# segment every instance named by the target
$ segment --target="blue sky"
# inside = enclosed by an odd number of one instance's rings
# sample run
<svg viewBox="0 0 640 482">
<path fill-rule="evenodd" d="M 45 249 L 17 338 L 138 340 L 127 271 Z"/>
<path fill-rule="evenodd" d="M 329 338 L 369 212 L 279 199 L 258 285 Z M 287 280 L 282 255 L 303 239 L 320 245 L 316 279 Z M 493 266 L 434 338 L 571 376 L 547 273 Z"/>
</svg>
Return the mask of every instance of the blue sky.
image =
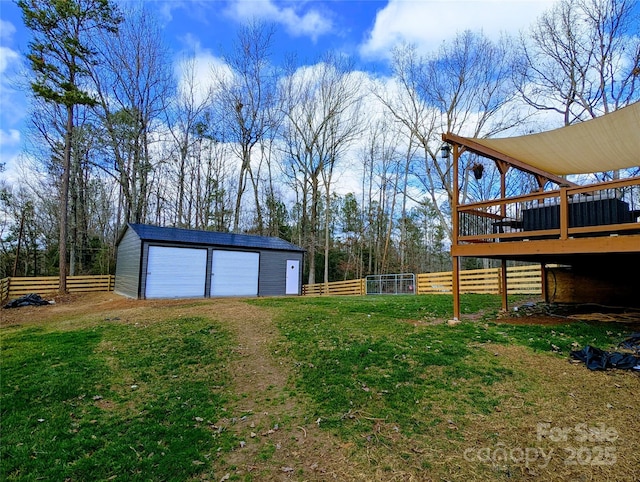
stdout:
<svg viewBox="0 0 640 482">
<path fill-rule="evenodd" d="M 365 1 L 349 0 L 303 1 L 261 0 L 147 0 L 156 12 L 164 30 L 165 40 L 177 59 L 187 55 L 212 59 L 218 58 L 231 46 L 237 27 L 255 18 L 277 24 L 276 57 L 295 52 L 300 60 L 312 63 L 321 53 L 332 50 L 352 55 L 358 68 L 374 75 L 385 75 L 387 62 L 394 45 L 403 41 L 415 44 L 424 54 L 434 50 L 443 42 L 450 39 L 459 31 L 467 29 L 481 31 L 491 38 L 497 38 L 503 31 L 514 35 L 527 27 L 545 10 L 553 4 L 553 0 L 372 0 Z M 0 0 L 0 162 L 6 163 L 7 171 L 0 176 L 10 179 L 23 145 L 28 118 L 28 96 L 14 85 L 13 80 L 25 69 L 24 54 L 28 48 L 29 34 L 22 22 L 20 10 L 13 1 Z"/>
</svg>

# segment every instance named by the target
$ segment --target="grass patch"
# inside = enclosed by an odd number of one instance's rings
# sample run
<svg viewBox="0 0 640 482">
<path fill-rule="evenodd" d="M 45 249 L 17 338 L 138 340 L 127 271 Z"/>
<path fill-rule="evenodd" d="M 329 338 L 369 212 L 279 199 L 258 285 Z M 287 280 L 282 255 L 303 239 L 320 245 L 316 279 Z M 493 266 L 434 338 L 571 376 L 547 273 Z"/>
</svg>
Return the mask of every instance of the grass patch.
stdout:
<svg viewBox="0 0 640 482">
<path fill-rule="evenodd" d="M 430 323 L 435 320 L 451 317 L 451 296 L 434 296 L 360 297 L 356 298 L 330 297 L 258 300 L 256 304 L 277 307 L 280 311 L 278 325 L 287 342 L 288 351 L 294 357 L 299 376 L 298 387 L 310 395 L 314 403 L 313 418 L 319 418 L 321 426 L 328 427 L 345 438 L 364 441 L 383 424 L 404 435 L 423 434 L 437 435 L 443 424 L 461 428 L 474 417 L 492 413 L 501 402 L 504 395 L 491 388 L 495 384 L 521 380 L 521 391 L 528 390 L 523 376 L 485 348 L 491 344 L 520 345 L 538 353 L 566 357 L 571 349 L 588 343 L 603 347 L 613 347 L 623 333 L 619 330 L 612 332 L 610 325 L 578 323 L 554 326 L 507 325 L 490 322 L 500 307 L 500 297 L 488 295 L 462 295 L 463 311 L 485 313 L 485 321 L 464 323 L 454 326 Z M 460 437 L 460 431 L 449 431 L 444 439 Z"/>
<path fill-rule="evenodd" d="M 224 390 L 229 377 L 224 368 L 231 354 L 230 335 L 209 320 L 195 317 L 131 324 L 102 324 L 90 329 L 55 331 L 55 327 L 17 330 L 12 333 L 5 333 L 2 339 L 2 446 L 0 450 L 3 480 L 106 480 L 113 476 L 125 477 L 129 480 L 175 480 L 198 474 L 208 459 L 228 450 L 236 442 L 225 432 L 217 433 L 210 427 L 221 417 L 228 397 Z"/>
<path fill-rule="evenodd" d="M 452 316 L 451 296 L 409 296 L 282 298 L 243 300 L 169 300 L 140 302 L 107 295 L 88 297 L 67 304 L 25 311 L 38 321 L 19 317 L 0 326 L 2 356 L 0 480 L 277 480 L 288 477 L 298 480 L 583 480 L 627 480 L 637 469 L 637 396 L 640 380 L 636 374 L 621 371 L 593 372 L 566 362 L 569 350 L 589 344 L 610 350 L 627 334 L 623 325 L 575 322 L 550 326 L 505 324 L 495 321 L 501 302 L 498 296 L 462 295 L 462 311 L 475 320 L 450 326 L 443 322 Z M 553 429 L 573 430 L 582 424 L 616 430 L 616 441 L 580 442 L 573 433 L 566 443 L 540 436 L 535 429 L 542 420 Z M 482 454 L 504 450 L 542 449 L 555 455 L 548 465 L 503 459 L 486 461 Z M 594 456 L 602 445 L 617 458 L 614 465 L 568 465 L 568 448 L 582 448 L 581 456 Z"/>
</svg>

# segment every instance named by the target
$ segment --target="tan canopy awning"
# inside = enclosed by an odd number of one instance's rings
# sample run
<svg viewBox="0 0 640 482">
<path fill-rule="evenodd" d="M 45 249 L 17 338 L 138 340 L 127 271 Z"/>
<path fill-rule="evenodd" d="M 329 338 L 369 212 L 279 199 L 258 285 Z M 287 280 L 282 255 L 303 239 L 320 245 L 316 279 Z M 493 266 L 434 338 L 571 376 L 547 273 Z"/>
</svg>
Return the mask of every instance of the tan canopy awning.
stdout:
<svg viewBox="0 0 640 482">
<path fill-rule="evenodd" d="M 546 172 L 557 175 L 580 174 L 616 170 L 640 166 L 640 101 L 612 113 L 577 124 L 541 133 L 517 137 L 486 139 L 478 138 L 468 138 L 473 144 L 482 146 Z M 477 148 L 471 149 L 482 154 Z"/>
</svg>

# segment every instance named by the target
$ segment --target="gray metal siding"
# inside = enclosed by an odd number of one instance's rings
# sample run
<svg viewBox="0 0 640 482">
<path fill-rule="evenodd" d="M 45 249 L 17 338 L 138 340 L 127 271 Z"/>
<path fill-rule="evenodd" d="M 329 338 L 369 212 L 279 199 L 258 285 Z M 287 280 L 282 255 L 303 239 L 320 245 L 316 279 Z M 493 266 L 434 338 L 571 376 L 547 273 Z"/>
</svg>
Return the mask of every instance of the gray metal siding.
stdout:
<svg viewBox="0 0 640 482">
<path fill-rule="evenodd" d="M 213 251 L 219 249 L 226 250 L 259 252 L 260 256 L 259 265 L 258 296 L 284 296 L 286 292 L 286 282 L 287 260 L 300 260 L 299 284 L 298 293 L 301 294 L 304 251 L 300 248 L 285 242 L 284 249 L 267 249 L 248 246 L 232 246 L 206 242 L 214 239 L 200 239 L 197 243 L 195 238 L 188 242 L 182 242 L 172 239 L 141 239 L 140 234 L 134 227 L 140 229 L 140 225 L 129 225 L 118 245 L 118 254 L 116 272 L 115 291 L 126 296 L 145 298 L 146 288 L 146 278 L 149 246 L 204 248 L 208 250 L 207 263 L 207 270 L 204 296 L 208 297 L 211 293 L 211 257 Z M 168 228 L 154 228 L 154 233 L 158 234 Z M 171 230 L 172 234 L 180 233 L 187 230 Z M 248 241 L 240 236 L 234 241 Z"/>
<path fill-rule="evenodd" d="M 302 270 L 303 260 L 303 253 L 294 251 L 277 251 L 265 250 L 261 251 L 258 293 L 259 296 L 282 296 L 286 294 L 286 278 L 287 260 L 293 259 L 300 260 L 300 270 Z M 299 279 L 300 280 L 298 293 L 301 293 L 301 288 L 302 272 L 300 272 Z"/>
<path fill-rule="evenodd" d="M 140 264 L 141 265 L 140 298 L 142 299 L 146 299 L 145 292 L 146 294 L 146 282 L 148 266 L 148 256 L 149 244 L 142 241 L 142 252 Z M 153 244 L 155 245 L 162 246 L 166 246 L 166 244 L 158 243 Z M 168 244 L 169 246 L 173 246 L 173 244 Z"/>
<path fill-rule="evenodd" d="M 140 265 L 141 241 L 137 234 L 133 230 L 128 228 L 125 233 L 118 246 L 115 283 L 114 290 L 116 293 L 135 298 L 139 297 Z"/>
</svg>

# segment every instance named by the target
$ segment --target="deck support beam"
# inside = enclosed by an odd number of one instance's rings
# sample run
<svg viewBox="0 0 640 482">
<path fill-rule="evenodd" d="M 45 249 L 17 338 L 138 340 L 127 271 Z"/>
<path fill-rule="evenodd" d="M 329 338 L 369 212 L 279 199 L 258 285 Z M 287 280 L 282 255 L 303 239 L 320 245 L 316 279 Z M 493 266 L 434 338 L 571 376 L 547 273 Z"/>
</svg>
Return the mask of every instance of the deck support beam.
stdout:
<svg viewBox="0 0 640 482">
<path fill-rule="evenodd" d="M 456 256 L 453 257 L 452 283 L 453 305 L 453 317 L 455 321 L 460 319 L 460 278 L 460 258 Z"/>
<path fill-rule="evenodd" d="M 508 304 L 508 299 L 507 297 L 508 293 L 507 270 L 507 261 L 503 258 L 501 261 L 500 289 L 502 301 L 502 310 L 506 312 L 509 309 Z"/>
<path fill-rule="evenodd" d="M 459 199 L 459 172 L 458 163 L 461 152 L 459 144 L 453 144 L 453 179 L 452 226 L 452 247 L 458 245 L 459 227 L 459 215 L 458 211 Z M 460 287 L 459 282 L 460 260 L 459 256 L 453 256 L 452 283 L 453 305 L 453 314 L 455 321 L 460 319 Z"/>
</svg>

